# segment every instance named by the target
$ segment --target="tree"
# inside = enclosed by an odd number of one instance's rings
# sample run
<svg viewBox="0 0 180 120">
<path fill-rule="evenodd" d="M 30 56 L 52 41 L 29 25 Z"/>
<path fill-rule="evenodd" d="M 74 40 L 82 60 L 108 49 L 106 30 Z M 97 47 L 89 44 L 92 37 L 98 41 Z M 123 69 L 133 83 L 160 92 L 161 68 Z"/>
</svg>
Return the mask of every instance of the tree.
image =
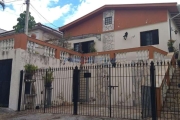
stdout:
<svg viewBox="0 0 180 120">
<path fill-rule="evenodd" d="M 17 25 L 13 26 L 13 29 L 17 32 L 19 33 L 24 32 L 25 23 L 26 11 L 24 11 L 24 12 L 20 14 L 20 17 L 16 20 L 18 21 Z M 28 25 L 28 29 L 32 29 L 34 27 L 36 23 L 33 16 L 32 17 L 30 11 L 29 13 L 29 18 Z"/>
<path fill-rule="evenodd" d="M 1 0 L 0 3 L 0 4 L 2 7 L 4 11 L 5 7 L 4 0 Z"/>
<path fill-rule="evenodd" d="M 52 36 L 48 36 L 46 37 L 47 39 L 48 40 L 44 40 L 47 42 L 61 47 L 69 49 L 72 49 L 70 43 L 67 41 L 71 39 L 71 38 L 70 34 L 64 34 L 64 36 L 60 38 Z"/>
</svg>

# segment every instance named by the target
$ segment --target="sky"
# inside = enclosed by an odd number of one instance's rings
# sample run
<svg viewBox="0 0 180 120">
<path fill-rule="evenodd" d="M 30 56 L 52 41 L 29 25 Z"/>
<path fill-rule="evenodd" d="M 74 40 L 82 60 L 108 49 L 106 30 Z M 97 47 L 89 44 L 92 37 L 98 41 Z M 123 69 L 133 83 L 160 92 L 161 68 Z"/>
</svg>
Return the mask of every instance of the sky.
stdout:
<svg viewBox="0 0 180 120">
<path fill-rule="evenodd" d="M 52 28 L 57 29 L 62 26 L 67 24 L 81 17 L 106 4 L 126 4 L 145 3 L 155 3 L 172 2 L 176 2 L 180 5 L 180 0 L 30 0 L 31 5 L 30 6 L 30 10 L 31 14 L 35 19 L 36 22 L 39 22 Z M 19 16 L 19 14 L 26 10 L 26 7 L 25 0 L 4 0 L 6 5 L 4 12 L 1 6 L 0 7 L 0 28 L 6 30 L 12 30 L 13 26 L 17 24 L 17 19 Z"/>
</svg>

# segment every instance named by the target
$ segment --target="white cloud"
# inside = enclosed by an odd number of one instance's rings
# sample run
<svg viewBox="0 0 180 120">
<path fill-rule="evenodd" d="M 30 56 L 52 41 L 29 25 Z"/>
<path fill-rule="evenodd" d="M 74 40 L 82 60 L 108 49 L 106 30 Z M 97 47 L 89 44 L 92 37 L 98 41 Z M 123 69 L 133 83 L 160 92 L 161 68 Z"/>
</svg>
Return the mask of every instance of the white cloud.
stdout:
<svg viewBox="0 0 180 120">
<path fill-rule="evenodd" d="M 69 12 L 71 4 L 67 4 L 63 6 L 56 5 L 56 3 L 60 0 L 31 0 L 31 3 L 41 15 L 45 17 L 48 21 L 52 23 L 54 21 L 58 19 L 64 15 L 65 14 Z M 0 17 L 0 28 L 7 30 L 12 30 L 12 27 L 17 24 L 17 19 L 19 16 L 19 14 L 26 10 L 26 6 L 24 4 L 23 6 L 24 0 L 11 3 L 8 3 L 8 0 L 4 2 L 7 2 L 6 5 L 12 5 L 14 10 L 13 10 L 8 7 L 5 8 L 5 11 L 2 11 L 0 7 L 0 16 L 4 16 L 2 17 Z M 33 17 L 34 15 L 36 22 L 47 23 L 47 21 L 45 21 L 30 5 L 30 11 Z M 55 5 L 55 7 L 52 7 L 52 4 Z"/>
<path fill-rule="evenodd" d="M 59 6 L 57 3 L 61 0 L 31 0 L 31 3 L 48 21 L 52 23 L 56 20 L 63 19 L 65 18 L 64 23 L 65 24 L 66 24 L 73 21 L 94 10 L 106 4 L 133 4 L 132 0 L 77 0 L 75 1 L 80 1 L 80 4 L 77 6 L 72 6 L 72 4 L 67 4 L 63 6 Z M 26 6 L 24 5 L 23 4 L 25 0 L 17 0 L 17 1 L 12 3 L 8 3 L 8 1 L 14 1 L 12 0 L 5 0 L 6 3 L 7 1 L 6 5 L 11 5 L 13 6 L 13 10 L 8 7 L 5 8 L 5 11 L 2 11 L 1 5 L 0 8 L 0 28 L 7 30 L 12 30 L 12 27 L 17 24 L 17 19 L 19 16 L 19 14 L 26 10 Z M 33 17 L 34 15 L 36 22 L 47 23 L 47 21 L 43 19 L 40 15 L 38 15 L 36 11 L 30 6 L 30 11 Z M 178 2 L 178 0 L 154 0 L 148 1 L 140 0 L 136 0 L 136 3 L 145 3 L 164 2 Z M 61 27 L 59 26 L 55 25 L 58 27 Z"/>
<path fill-rule="evenodd" d="M 67 24 L 87 14 L 88 13 L 89 13 L 94 10 L 106 4 L 127 4 L 142 3 L 156 3 L 161 2 L 159 3 L 164 2 L 179 2 L 179 4 L 180 4 L 179 0 L 150 0 L 152 1 L 148 0 L 146 1 L 142 0 L 138 0 L 134 1 L 130 0 L 80 0 L 80 3 L 77 8 L 73 13 L 73 14 L 67 16 L 65 20 L 64 24 Z"/>
</svg>

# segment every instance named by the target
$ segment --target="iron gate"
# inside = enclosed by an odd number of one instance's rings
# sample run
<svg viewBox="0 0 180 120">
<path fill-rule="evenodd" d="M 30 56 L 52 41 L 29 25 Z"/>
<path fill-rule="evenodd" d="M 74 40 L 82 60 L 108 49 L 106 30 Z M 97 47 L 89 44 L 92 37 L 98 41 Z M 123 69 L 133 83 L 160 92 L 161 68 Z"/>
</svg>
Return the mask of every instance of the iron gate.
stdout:
<svg viewBox="0 0 180 120">
<path fill-rule="evenodd" d="M 115 63 L 113 65 L 109 64 L 89 65 L 77 66 L 58 68 L 40 69 L 33 72 L 33 76 L 30 80 L 23 76 L 22 89 L 23 97 L 21 102 L 24 109 L 28 112 L 33 112 L 56 113 L 82 115 L 94 116 L 109 117 L 127 119 L 147 119 L 156 118 L 156 106 L 155 81 L 155 68 L 154 63 L 149 64 L 147 63 L 140 63 L 135 63 L 127 64 Z M 52 72 L 51 84 L 47 84 L 45 80 L 49 78 L 49 72 Z M 27 74 L 24 70 L 24 76 Z"/>
</svg>

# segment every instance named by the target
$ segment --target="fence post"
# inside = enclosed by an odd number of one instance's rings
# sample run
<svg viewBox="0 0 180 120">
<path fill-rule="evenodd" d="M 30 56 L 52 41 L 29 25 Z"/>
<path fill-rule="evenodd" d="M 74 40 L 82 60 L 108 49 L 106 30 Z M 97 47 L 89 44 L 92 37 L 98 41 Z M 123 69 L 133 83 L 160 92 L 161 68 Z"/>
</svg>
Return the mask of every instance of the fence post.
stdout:
<svg viewBox="0 0 180 120">
<path fill-rule="evenodd" d="M 73 114 L 76 115 L 77 115 L 78 106 L 77 102 L 78 104 L 78 98 L 79 94 L 78 96 L 79 92 L 78 94 L 79 84 L 80 70 L 79 71 L 77 66 L 76 66 L 73 72 L 73 97 L 74 107 Z"/>
<path fill-rule="evenodd" d="M 19 92 L 18 105 L 18 111 L 22 110 L 21 109 L 21 100 L 22 90 L 23 76 L 23 70 L 21 70 L 20 73 L 20 81 L 19 88 Z"/>
<path fill-rule="evenodd" d="M 45 114 L 46 102 L 46 85 L 44 81 L 45 94 L 44 97 L 44 112 Z M 47 80 L 47 69 L 45 69 L 46 79 L 44 80 Z"/>
<path fill-rule="evenodd" d="M 156 91 L 155 93 L 156 88 L 155 73 L 155 68 L 153 60 L 151 63 L 150 70 L 150 74 L 151 88 L 151 108 L 152 116 L 152 120 L 157 120 L 157 114 L 156 116 L 157 111 L 156 106 Z"/>
</svg>

